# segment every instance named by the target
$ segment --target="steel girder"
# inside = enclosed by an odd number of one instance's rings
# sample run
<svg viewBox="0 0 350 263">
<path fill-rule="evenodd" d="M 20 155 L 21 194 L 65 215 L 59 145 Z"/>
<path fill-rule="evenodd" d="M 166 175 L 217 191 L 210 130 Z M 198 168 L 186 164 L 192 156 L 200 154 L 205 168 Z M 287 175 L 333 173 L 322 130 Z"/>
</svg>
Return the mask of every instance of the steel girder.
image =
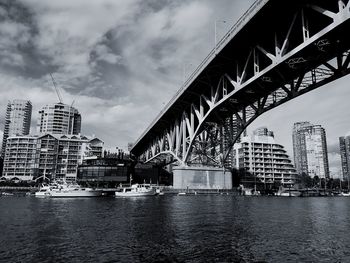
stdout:
<svg viewBox="0 0 350 263">
<path fill-rule="evenodd" d="M 234 72 L 230 67 L 222 74 L 215 86 L 210 85 L 210 93 L 206 92 L 196 94 L 197 100 L 189 103 L 187 108 L 159 135 L 155 136 L 141 156 L 141 160 L 148 162 L 154 160 L 167 159 L 168 162 L 177 162 L 181 165 L 192 165 L 201 164 L 219 166 L 229 164 L 232 147 L 246 127 L 260 115 L 294 98 L 328 83 L 349 73 L 350 55 L 349 57 L 350 44 L 343 30 L 349 28 L 350 8 L 350 1 L 334 0 L 337 4 L 337 11 L 320 6 L 308 4 L 301 5 L 290 21 L 289 27 L 286 32 L 275 32 L 275 37 L 270 39 L 269 43 L 274 49 L 266 48 L 266 39 L 255 44 L 246 55 L 245 60 L 236 64 Z M 315 14 L 328 18 L 327 22 L 317 26 L 317 32 L 310 30 Z M 300 33 L 301 38 L 296 40 L 295 36 Z M 203 82 L 203 87 L 207 88 L 207 84 Z"/>
</svg>

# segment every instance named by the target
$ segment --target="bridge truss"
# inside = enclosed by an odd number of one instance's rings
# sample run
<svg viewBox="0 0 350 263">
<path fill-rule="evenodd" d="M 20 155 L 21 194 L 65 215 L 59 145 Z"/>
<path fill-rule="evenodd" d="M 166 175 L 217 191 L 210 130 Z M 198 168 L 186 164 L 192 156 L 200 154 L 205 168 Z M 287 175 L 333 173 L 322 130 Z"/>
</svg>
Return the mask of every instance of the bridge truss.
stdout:
<svg viewBox="0 0 350 263">
<path fill-rule="evenodd" d="M 262 114 L 292 99 L 315 89 L 350 73 L 350 39 L 348 35 L 350 31 L 350 1 L 341 0 L 313 1 L 295 0 L 288 11 L 277 17 L 279 20 L 265 26 L 273 26 L 273 30 L 269 27 L 265 32 L 260 29 L 251 37 L 248 32 L 257 24 L 247 24 L 235 37 L 245 39 L 244 44 L 226 43 L 201 73 L 196 75 L 191 84 L 195 88 L 184 91 L 182 95 L 175 98 L 178 102 L 176 114 L 173 113 L 157 121 L 162 123 L 162 128 L 155 131 L 150 131 L 152 135 L 145 143 L 134 146 L 132 152 L 145 161 L 163 161 L 176 162 L 180 165 L 195 165 L 230 166 L 233 146 L 247 126 Z M 257 1 L 255 5 L 263 3 L 267 8 L 273 4 L 275 9 L 283 8 L 283 3 L 275 4 L 279 1 Z M 264 9 L 255 15 L 256 21 L 261 21 Z"/>
</svg>

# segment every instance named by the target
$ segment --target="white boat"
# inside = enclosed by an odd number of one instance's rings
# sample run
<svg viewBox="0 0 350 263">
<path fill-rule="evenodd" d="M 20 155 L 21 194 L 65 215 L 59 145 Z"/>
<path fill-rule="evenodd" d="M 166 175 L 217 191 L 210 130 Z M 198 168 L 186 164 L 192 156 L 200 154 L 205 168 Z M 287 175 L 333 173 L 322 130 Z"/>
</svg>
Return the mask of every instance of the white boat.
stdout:
<svg viewBox="0 0 350 263">
<path fill-rule="evenodd" d="M 256 186 L 255 184 L 254 188 L 247 188 L 243 186 L 245 185 L 241 185 L 237 188 L 242 192 L 240 193 L 244 196 L 259 196 L 261 195 L 260 191 L 258 191 L 256 190 Z"/>
<path fill-rule="evenodd" d="M 157 194 L 155 188 L 154 188 L 149 184 L 134 184 L 129 187 L 124 187 L 119 190 L 121 191 L 116 191 L 115 194 L 116 197 L 132 197 L 149 196 L 153 196 Z"/>
<path fill-rule="evenodd" d="M 59 185 L 58 189 L 54 189 L 53 191 L 50 191 L 49 196 L 52 198 L 56 198 L 61 197 L 65 198 L 78 197 L 95 197 L 102 196 L 102 191 L 100 190 L 96 190 L 92 188 L 84 188 L 77 184 L 61 184 L 63 185 Z"/>
<path fill-rule="evenodd" d="M 156 194 L 157 195 L 164 195 L 164 193 L 160 187 L 158 186 L 154 186 Z"/>
<path fill-rule="evenodd" d="M 277 196 L 290 197 L 298 197 L 302 194 L 301 193 L 300 191 L 295 189 L 291 189 L 287 188 L 288 189 L 281 189 L 281 190 L 277 192 Z"/>
<path fill-rule="evenodd" d="M 0 196 L 14 196 L 14 194 L 13 193 L 3 192 L 1 194 L 0 192 Z"/>
<path fill-rule="evenodd" d="M 46 185 L 46 184 L 41 185 L 41 188 L 40 186 L 39 191 L 35 192 L 35 197 L 50 197 L 51 190 L 52 191 L 58 190 L 58 185 L 54 183 L 53 183 Z"/>
<path fill-rule="evenodd" d="M 255 190 L 255 189 L 250 188 L 247 188 L 243 189 L 243 195 L 246 196 L 259 196 L 260 194 L 260 192 Z"/>
<path fill-rule="evenodd" d="M 347 196 L 346 197 L 350 196 L 350 195 L 349 191 L 348 193 L 344 192 L 342 192 L 338 195 L 341 196 L 345 196 L 343 197 Z"/>
</svg>

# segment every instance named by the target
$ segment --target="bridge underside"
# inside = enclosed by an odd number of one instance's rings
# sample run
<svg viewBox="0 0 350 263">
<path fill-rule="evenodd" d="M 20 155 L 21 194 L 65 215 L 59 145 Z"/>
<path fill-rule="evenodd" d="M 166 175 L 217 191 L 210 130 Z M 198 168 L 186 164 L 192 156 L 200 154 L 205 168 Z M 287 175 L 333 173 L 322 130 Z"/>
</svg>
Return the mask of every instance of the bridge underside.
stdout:
<svg viewBox="0 0 350 263">
<path fill-rule="evenodd" d="M 217 166 L 230 165 L 232 147 L 246 127 L 260 115 L 294 98 L 326 84 L 350 73 L 350 36 L 350 2 L 346 0 L 294 0 L 286 1 L 274 0 L 256 1 L 256 2 L 210 54 L 157 119 L 136 143 L 131 152 L 145 162 L 156 160 L 170 162 L 176 162 L 181 165 L 204 165 Z"/>
</svg>

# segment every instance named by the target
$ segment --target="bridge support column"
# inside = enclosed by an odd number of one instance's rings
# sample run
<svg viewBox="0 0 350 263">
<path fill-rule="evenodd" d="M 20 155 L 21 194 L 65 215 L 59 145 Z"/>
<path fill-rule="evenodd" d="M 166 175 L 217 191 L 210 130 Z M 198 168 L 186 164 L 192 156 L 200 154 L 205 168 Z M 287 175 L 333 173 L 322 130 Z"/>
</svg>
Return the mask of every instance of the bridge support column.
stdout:
<svg viewBox="0 0 350 263">
<path fill-rule="evenodd" d="M 191 167 L 177 166 L 173 168 L 173 185 L 174 189 L 232 189 L 232 176 L 230 170 L 223 170 L 223 168 L 203 167 Z"/>
</svg>

